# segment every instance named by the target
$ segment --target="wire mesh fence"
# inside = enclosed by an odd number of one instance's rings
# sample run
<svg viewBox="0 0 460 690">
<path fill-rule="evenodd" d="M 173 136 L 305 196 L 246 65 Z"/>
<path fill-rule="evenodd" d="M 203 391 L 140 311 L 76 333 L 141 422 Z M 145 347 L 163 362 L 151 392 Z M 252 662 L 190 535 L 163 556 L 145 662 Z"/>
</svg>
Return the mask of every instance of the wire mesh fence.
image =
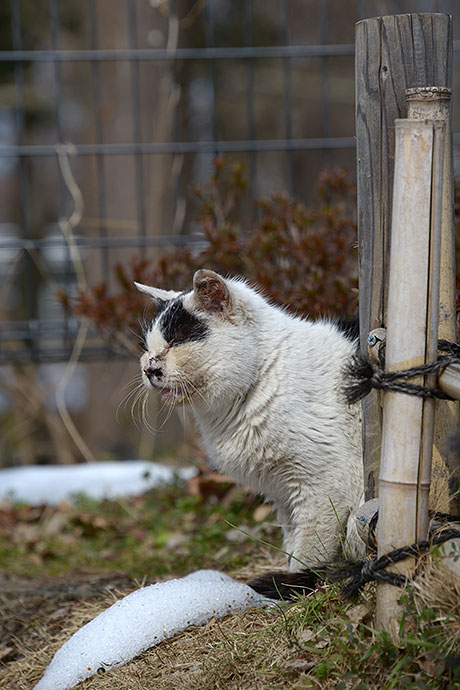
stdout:
<svg viewBox="0 0 460 690">
<path fill-rule="evenodd" d="M 211 176 L 213 156 L 223 152 L 246 164 L 254 198 L 281 189 L 307 202 L 320 167 L 327 163 L 354 167 L 354 22 L 364 17 L 393 12 L 428 11 L 457 12 L 456 1 L 398 2 L 389 0 L 347 3 L 347 14 L 340 0 L 202 0 L 192 1 L 156 0 L 84 0 L 13 0 L 1 9 L 1 41 L 2 105 L 0 109 L 0 191 L 1 195 L 0 276 L 2 283 L 0 346 L 0 362 L 65 360 L 70 356 L 80 324 L 58 304 L 57 289 L 73 294 L 81 281 L 110 283 L 113 264 L 139 254 L 154 259 L 166 247 L 203 242 L 191 189 Z M 108 349 L 90 331 L 80 354 L 83 359 L 107 357 Z M 242 211 L 242 223 L 249 222 L 248 212 Z"/>
</svg>

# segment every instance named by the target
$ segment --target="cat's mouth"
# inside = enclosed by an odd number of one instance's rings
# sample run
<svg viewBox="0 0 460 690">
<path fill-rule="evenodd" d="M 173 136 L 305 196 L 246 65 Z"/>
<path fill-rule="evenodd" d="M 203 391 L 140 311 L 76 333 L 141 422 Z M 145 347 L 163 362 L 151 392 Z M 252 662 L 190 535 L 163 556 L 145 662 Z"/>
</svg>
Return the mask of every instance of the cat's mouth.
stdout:
<svg viewBox="0 0 460 690">
<path fill-rule="evenodd" d="M 158 389 L 161 393 L 161 399 L 170 402 L 168 403 L 176 404 L 180 403 L 187 399 L 183 389 L 170 388 L 166 387 L 158 387 Z"/>
</svg>

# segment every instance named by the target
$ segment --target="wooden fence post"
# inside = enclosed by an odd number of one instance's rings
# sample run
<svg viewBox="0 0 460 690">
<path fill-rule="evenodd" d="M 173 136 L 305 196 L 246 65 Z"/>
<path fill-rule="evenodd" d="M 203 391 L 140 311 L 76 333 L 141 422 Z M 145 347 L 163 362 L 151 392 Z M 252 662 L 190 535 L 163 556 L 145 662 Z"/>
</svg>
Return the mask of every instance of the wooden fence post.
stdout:
<svg viewBox="0 0 460 690">
<path fill-rule="evenodd" d="M 452 76 L 452 17 L 444 14 L 405 14 L 372 18 L 358 22 L 356 26 L 356 51 L 355 55 L 358 215 L 359 251 L 359 291 L 361 342 L 361 351 L 366 354 L 368 332 L 386 324 L 386 316 L 388 293 L 388 266 L 394 166 L 394 120 L 407 117 L 406 92 L 407 88 L 436 86 L 451 88 Z M 372 392 L 363 403 L 364 432 L 363 439 L 366 499 L 374 497 L 380 459 L 382 414 L 379 395 Z M 452 468 L 440 472 L 445 476 Z M 456 314 L 450 314 L 450 324 Z"/>
</svg>

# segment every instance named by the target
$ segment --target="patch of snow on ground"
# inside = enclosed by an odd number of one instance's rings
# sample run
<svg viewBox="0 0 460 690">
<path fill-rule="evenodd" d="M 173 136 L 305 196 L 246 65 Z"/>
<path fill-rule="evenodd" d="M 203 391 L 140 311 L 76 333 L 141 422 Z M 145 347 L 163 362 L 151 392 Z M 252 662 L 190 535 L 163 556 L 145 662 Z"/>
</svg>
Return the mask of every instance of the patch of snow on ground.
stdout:
<svg viewBox="0 0 460 690">
<path fill-rule="evenodd" d="M 124 664 L 138 654 L 185 629 L 192 625 L 202 625 L 213 616 L 220 617 L 242 611 L 247 608 L 267 605 L 270 601 L 247 586 L 218 571 L 201 570 L 182 578 L 141 588 L 120 600 L 76 632 L 57 652 L 34 690 L 67 690 L 102 669 L 106 671 Z"/>
<path fill-rule="evenodd" d="M 98 462 L 89 464 L 28 466 L 9 468 L 0 470 L 0 498 L 24 502 L 33 505 L 47 504 L 56 505 L 63 500 L 71 500 L 74 495 L 83 494 L 96 500 L 116 498 L 139 495 L 152 488 L 165 483 L 171 483 L 176 477 L 186 481 L 198 472 L 193 468 L 180 469 L 176 471 L 162 464 L 145 461 L 119 461 L 117 462 Z"/>
</svg>

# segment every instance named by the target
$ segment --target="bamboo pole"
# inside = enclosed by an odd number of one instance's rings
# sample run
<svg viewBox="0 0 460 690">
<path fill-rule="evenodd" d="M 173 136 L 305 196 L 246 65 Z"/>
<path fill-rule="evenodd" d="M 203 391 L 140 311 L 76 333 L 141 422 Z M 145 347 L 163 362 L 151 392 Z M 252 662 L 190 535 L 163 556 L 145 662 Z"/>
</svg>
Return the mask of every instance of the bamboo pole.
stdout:
<svg viewBox="0 0 460 690">
<path fill-rule="evenodd" d="M 388 319 L 386 349 L 386 370 L 392 371 L 435 361 L 439 312 L 439 252 L 441 225 L 443 138 L 445 124 L 412 120 L 395 120 L 395 163 L 391 241 L 391 261 L 388 291 Z M 381 462 L 379 480 L 380 509 L 377 541 L 379 556 L 426 537 L 428 524 L 428 497 L 430 477 L 434 408 L 430 400 L 389 392 L 384 394 Z M 400 591 L 389 584 L 378 583 L 376 620 L 378 627 L 388 630 L 394 639 L 398 638 L 400 619 L 399 603 Z M 414 568 L 413 558 L 394 565 L 396 571 L 406 575 Z"/>
<path fill-rule="evenodd" d="M 456 342 L 456 280 L 453 204 L 453 184 L 451 91 L 448 87 L 431 86 L 409 88 L 406 92 L 408 118 L 438 120 L 446 123 L 443 176 L 442 221 L 441 253 L 439 338 Z M 458 481 L 459 475 L 458 459 L 446 446 L 446 441 L 455 429 L 460 426 L 459 405 L 455 402 L 437 400 L 435 406 L 435 420 L 433 458 L 433 471 L 431 491 L 431 503 L 437 510 L 460 513 L 460 496 L 455 495 L 455 485 Z"/>
<path fill-rule="evenodd" d="M 432 174 L 431 183 L 431 210 L 430 214 L 428 283 L 427 290 L 425 363 L 436 363 L 438 351 L 438 337 L 440 318 L 440 294 L 442 278 L 441 271 L 445 268 L 441 261 L 445 197 L 444 192 L 445 175 L 444 166 L 446 132 L 447 126 L 445 121 L 433 121 L 433 130 Z M 429 519 L 428 515 L 432 472 L 433 445 L 436 417 L 436 401 L 432 398 L 424 401 L 423 405 L 421 441 L 418 472 L 416 504 L 416 512 L 417 540 L 427 538 Z M 436 373 L 425 377 L 424 385 L 434 388 L 436 384 Z"/>
<path fill-rule="evenodd" d="M 460 400 L 460 364 L 450 364 L 440 375 L 438 381 L 439 388 L 446 393 L 457 400 Z"/>
</svg>

